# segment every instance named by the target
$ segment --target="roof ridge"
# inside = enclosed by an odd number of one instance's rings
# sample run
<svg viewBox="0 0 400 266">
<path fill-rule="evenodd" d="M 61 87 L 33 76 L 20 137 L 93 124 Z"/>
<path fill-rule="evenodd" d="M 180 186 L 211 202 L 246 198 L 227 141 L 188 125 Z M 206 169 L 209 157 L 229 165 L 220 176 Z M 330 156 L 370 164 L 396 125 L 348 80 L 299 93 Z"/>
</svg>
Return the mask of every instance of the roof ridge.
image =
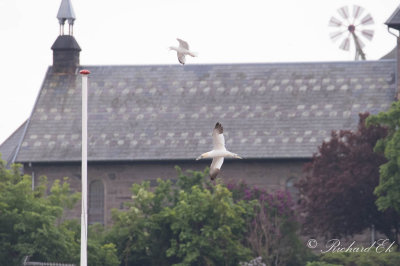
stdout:
<svg viewBox="0 0 400 266">
<path fill-rule="evenodd" d="M 175 64 L 125 64 L 99 64 L 89 65 L 91 64 L 80 65 L 80 69 L 91 67 L 168 67 L 185 68 L 189 68 L 199 66 L 253 66 L 260 65 L 258 66 L 267 65 L 299 65 L 306 64 L 310 65 L 323 64 L 363 64 L 378 63 L 383 61 L 388 62 L 392 61 L 394 62 L 397 60 L 389 58 L 389 59 L 364 60 L 354 61 L 320 61 L 288 62 L 255 62 L 239 63 L 241 62 L 233 63 L 195 63 L 188 65 L 183 66 Z"/>
</svg>

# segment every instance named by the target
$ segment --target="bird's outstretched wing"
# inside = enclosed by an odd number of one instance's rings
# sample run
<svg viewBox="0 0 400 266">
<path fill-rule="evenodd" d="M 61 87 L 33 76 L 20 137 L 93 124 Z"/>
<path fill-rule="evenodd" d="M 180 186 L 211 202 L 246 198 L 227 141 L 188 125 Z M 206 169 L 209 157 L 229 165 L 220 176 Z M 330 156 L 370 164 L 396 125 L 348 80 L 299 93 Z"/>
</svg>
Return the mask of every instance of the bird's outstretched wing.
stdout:
<svg viewBox="0 0 400 266">
<path fill-rule="evenodd" d="M 177 54 L 178 60 L 182 65 L 184 65 L 186 60 L 185 56 L 186 55 L 178 52 Z"/>
<path fill-rule="evenodd" d="M 189 50 L 189 46 L 187 42 L 181 39 L 177 38 L 178 41 L 180 45 L 180 47 L 185 48 L 187 50 Z"/>
<path fill-rule="evenodd" d="M 212 138 L 213 136 L 213 150 L 225 150 L 225 141 L 223 133 L 223 129 L 222 125 L 218 122 L 217 122 L 213 131 Z"/>
<path fill-rule="evenodd" d="M 210 176 L 211 180 L 214 180 L 218 174 L 222 166 L 224 159 L 224 157 L 214 157 L 211 164 L 210 169 Z"/>
</svg>

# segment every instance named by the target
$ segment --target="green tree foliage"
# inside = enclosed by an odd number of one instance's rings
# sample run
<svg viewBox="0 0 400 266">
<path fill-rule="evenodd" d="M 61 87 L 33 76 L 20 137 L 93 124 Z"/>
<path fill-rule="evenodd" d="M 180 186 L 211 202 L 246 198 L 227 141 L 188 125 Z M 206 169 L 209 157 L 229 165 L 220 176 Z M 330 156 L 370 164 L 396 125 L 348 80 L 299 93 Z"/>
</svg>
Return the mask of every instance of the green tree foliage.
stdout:
<svg viewBox="0 0 400 266">
<path fill-rule="evenodd" d="M 246 230 L 246 224 L 252 216 L 255 202 L 248 202 L 242 201 L 234 202 L 231 192 L 222 184 L 213 185 L 204 182 L 207 173 L 190 171 L 188 177 L 179 170 L 179 177 L 175 187 L 170 181 L 158 180 L 158 186 L 151 190 L 148 182 L 144 182 L 140 185 L 135 183 L 132 189 L 133 201 L 129 203 L 129 211 L 113 211 L 114 225 L 109 233 L 108 239 L 116 244 L 121 259 L 124 265 L 238 265 L 240 261 L 248 261 L 252 254 L 251 250 L 244 245 L 243 241 Z"/>
<path fill-rule="evenodd" d="M 386 129 L 378 125 L 366 127 L 365 121 L 369 114 L 360 114 L 360 121 L 357 131 L 342 130 L 338 132 L 332 132 L 330 140 L 319 147 L 319 152 L 314 155 L 312 162 L 306 166 L 306 176 L 297 184 L 301 194 L 301 202 L 302 210 L 305 214 L 304 228 L 306 233 L 313 233 L 328 237 L 341 237 L 359 233 L 373 225 L 379 231 L 385 234 L 392 240 L 396 240 L 396 236 L 392 233 L 400 224 L 397 214 L 392 210 L 388 209 L 384 212 L 379 211 L 375 203 L 377 197 L 372 193 L 379 182 L 379 167 L 387 161 L 381 152 L 376 154 L 373 150 L 376 143 L 387 134 Z"/>
<path fill-rule="evenodd" d="M 395 251 L 387 252 L 382 251 L 374 249 L 372 249 L 368 252 L 354 252 L 356 253 L 349 252 L 327 253 L 320 255 L 317 261 L 309 262 L 305 266 L 373 266 L 380 265 L 391 266 L 395 266 L 399 265 L 400 257 L 400 253 Z"/>
<path fill-rule="evenodd" d="M 6 169 L 4 162 L 0 160 L 0 265 L 21 265 L 23 257 L 29 255 L 31 261 L 48 262 L 65 262 L 78 264 L 80 260 L 80 224 L 75 220 L 64 220 L 63 213 L 64 208 L 72 208 L 80 198 L 80 193 L 72 193 L 66 178 L 63 182 L 56 180 L 50 189 L 50 193 L 47 195 L 48 185 L 45 177 L 41 177 L 40 185 L 33 190 L 30 176 L 21 174 L 20 165 L 13 165 L 11 169 Z M 88 266 L 116 266 L 120 264 L 115 245 L 104 241 L 102 230 L 97 226 L 91 226 L 89 231 L 88 254 Z"/>
<path fill-rule="evenodd" d="M 68 229 L 66 225 L 56 226 L 57 219 L 61 217 L 63 212 L 64 203 L 72 204 L 79 198 L 79 194 L 71 194 L 68 183 L 55 182 L 51 189 L 53 194 L 48 197 L 44 197 L 47 186 L 45 178 L 42 178 L 41 183 L 33 192 L 31 186 L 31 176 L 21 174 L 19 165 L 14 165 L 11 170 L 5 168 L 4 162 L 0 161 L 0 265 L 19 265 L 24 255 L 31 255 L 33 259 L 44 261 L 71 261 L 71 258 L 75 258 L 74 252 L 76 248 L 74 241 L 72 241 L 74 233 Z"/>
<path fill-rule="evenodd" d="M 115 245 L 112 243 L 108 243 L 105 239 L 106 234 L 103 225 L 97 224 L 89 225 L 88 230 L 87 255 L 87 262 L 88 266 L 116 266 L 121 265 L 117 255 L 117 251 Z M 79 266 L 80 258 L 80 239 L 81 235 L 80 231 L 81 227 L 78 220 L 66 220 L 61 224 L 68 229 L 68 233 L 71 234 L 71 240 L 74 244 L 74 248 L 72 254 L 73 258 L 74 259 L 70 261 Z"/>
<path fill-rule="evenodd" d="M 238 265 L 261 255 L 266 265 L 304 265 L 311 256 L 297 236 L 298 223 L 295 217 L 294 206 L 288 194 L 283 192 L 269 194 L 265 191 L 249 187 L 243 183 L 225 185 L 221 183 L 213 184 L 208 181 L 207 172 L 189 171 L 184 175 L 178 167 L 178 178 L 175 184 L 168 180 L 158 180 L 158 185 L 152 188 L 149 182 L 132 185 L 132 201 L 127 203 L 128 211 L 113 210 L 114 225 L 108 233 L 106 238 L 108 242 L 115 243 L 122 265 Z"/>
<path fill-rule="evenodd" d="M 94 224 L 89 226 L 88 231 L 88 242 L 87 246 L 88 260 L 88 266 L 116 266 L 120 265 L 120 260 L 118 259 L 116 246 L 112 243 L 108 243 L 105 239 L 105 231 L 103 225 L 98 224 Z"/>
<path fill-rule="evenodd" d="M 385 210 L 389 208 L 393 208 L 400 214 L 400 129 L 400 102 L 398 101 L 393 103 L 390 109 L 386 112 L 382 112 L 376 115 L 369 117 L 367 121 L 369 125 L 379 125 L 387 127 L 388 131 L 388 136 L 380 140 L 379 140 L 375 148 L 376 152 L 383 152 L 388 161 L 380 167 L 380 178 L 379 185 L 375 188 L 375 193 L 378 197 L 377 202 L 376 202 L 380 210 Z"/>
</svg>

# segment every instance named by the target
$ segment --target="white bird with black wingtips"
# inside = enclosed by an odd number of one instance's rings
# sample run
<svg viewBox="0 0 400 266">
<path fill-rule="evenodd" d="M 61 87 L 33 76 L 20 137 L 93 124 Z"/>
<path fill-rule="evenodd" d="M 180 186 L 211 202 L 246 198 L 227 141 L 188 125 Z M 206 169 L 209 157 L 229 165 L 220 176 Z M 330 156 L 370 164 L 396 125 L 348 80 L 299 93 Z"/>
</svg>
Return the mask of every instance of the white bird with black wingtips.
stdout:
<svg viewBox="0 0 400 266">
<path fill-rule="evenodd" d="M 170 46 L 169 49 L 177 52 L 178 61 L 183 65 L 185 64 L 186 60 L 186 55 L 191 55 L 189 56 L 196 57 L 197 55 L 198 54 L 189 50 L 189 46 L 187 42 L 181 39 L 177 38 L 177 39 L 179 43 L 179 47 L 174 46 Z"/>
<path fill-rule="evenodd" d="M 223 163 L 225 157 L 233 158 L 242 159 L 241 157 L 236 154 L 226 150 L 225 145 L 225 141 L 223 133 L 223 128 L 221 123 L 217 122 L 214 129 L 212 134 L 213 142 L 213 150 L 202 154 L 195 160 L 206 158 L 213 158 L 210 168 L 210 176 L 211 180 L 215 179 L 219 172 Z"/>
</svg>

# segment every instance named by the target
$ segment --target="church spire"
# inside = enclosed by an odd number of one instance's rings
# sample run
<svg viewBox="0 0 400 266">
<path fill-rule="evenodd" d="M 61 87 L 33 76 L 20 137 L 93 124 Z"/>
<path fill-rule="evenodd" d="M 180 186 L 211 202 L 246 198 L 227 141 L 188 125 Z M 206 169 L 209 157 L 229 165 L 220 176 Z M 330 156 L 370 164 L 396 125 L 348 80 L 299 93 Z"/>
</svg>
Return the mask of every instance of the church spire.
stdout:
<svg viewBox="0 0 400 266">
<path fill-rule="evenodd" d="M 59 19 L 60 29 L 60 35 L 64 35 L 64 25 L 66 21 L 68 21 L 69 27 L 69 34 L 67 34 L 73 36 L 73 25 L 76 18 L 75 15 L 72 5 L 71 1 L 69 0 L 62 0 L 57 16 L 58 21 Z"/>
</svg>

